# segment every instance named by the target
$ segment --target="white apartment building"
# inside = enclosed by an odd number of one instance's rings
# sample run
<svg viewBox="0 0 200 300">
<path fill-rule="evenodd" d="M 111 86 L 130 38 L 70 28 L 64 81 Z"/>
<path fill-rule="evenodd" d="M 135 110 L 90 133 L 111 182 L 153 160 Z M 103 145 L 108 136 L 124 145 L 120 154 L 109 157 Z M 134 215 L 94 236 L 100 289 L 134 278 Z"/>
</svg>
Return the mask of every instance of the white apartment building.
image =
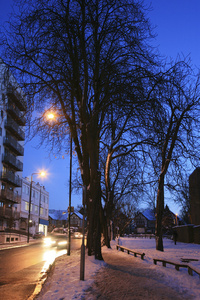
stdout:
<svg viewBox="0 0 200 300">
<path fill-rule="evenodd" d="M 26 97 L 7 67 L 0 58 L 0 188 L 1 186 L 0 195 L 0 231 L 4 231 L 7 229 L 15 228 L 20 219 L 20 214 L 16 206 L 20 203 L 20 196 L 15 189 L 21 187 L 22 183 L 23 159 L 24 151 L 25 129 L 26 117 L 25 119 L 26 107 Z"/>
<path fill-rule="evenodd" d="M 30 209 L 30 219 L 29 230 L 31 235 L 32 235 L 39 231 L 43 232 L 47 235 L 48 224 L 49 202 L 49 193 L 46 191 L 44 186 L 39 184 L 39 182 L 35 183 L 33 180 L 32 184 L 31 195 L 31 200 L 30 197 L 30 186 L 31 184 L 29 178 L 25 177 L 27 178 L 22 178 L 22 188 L 18 189 L 21 197 L 21 202 L 18 206 L 18 210 L 20 213 L 20 219 L 19 230 L 27 230 L 27 225 L 29 213 L 29 204 L 31 204 Z"/>
<path fill-rule="evenodd" d="M 10 72 L 8 68 L 0 58 L 0 189 L 0 243 L 5 243 L 14 242 L 26 239 L 28 227 L 30 184 L 29 178 L 22 178 L 24 149 L 25 131 L 27 103 L 25 95 L 15 79 Z M 30 216 L 29 230 L 30 236 L 36 232 L 41 231 L 47 234 L 48 218 L 49 194 L 42 185 L 33 182 L 32 187 L 31 207 Z"/>
</svg>

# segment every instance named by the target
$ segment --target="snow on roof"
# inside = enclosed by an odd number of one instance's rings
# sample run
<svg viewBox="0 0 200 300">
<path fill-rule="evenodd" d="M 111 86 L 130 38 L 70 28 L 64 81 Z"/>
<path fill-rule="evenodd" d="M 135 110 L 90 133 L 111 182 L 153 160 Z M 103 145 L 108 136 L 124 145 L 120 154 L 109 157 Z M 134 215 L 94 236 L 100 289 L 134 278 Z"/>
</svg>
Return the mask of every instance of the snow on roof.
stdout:
<svg viewBox="0 0 200 300">
<path fill-rule="evenodd" d="M 49 210 L 49 216 L 54 220 L 67 220 L 68 218 L 68 213 L 66 211 L 60 210 Z"/>
<path fill-rule="evenodd" d="M 52 209 L 52 211 L 50 208 L 49 212 L 49 216 L 54 220 L 67 220 L 68 218 L 68 212 L 63 210 L 56 210 Z M 75 214 L 82 220 L 83 219 L 83 215 L 77 211 L 75 209 L 75 211 L 71 213 L 72 214 L 70 215 Z"/>
<path fill-rule="evenodd" d="M 153 221 L 157 218 L 155 218 L 155 214 L 153 210 L 151 209 L 146 209 L 146 210 L 142 212 L 142 213 L 146 219 L 148 219 L 149 221 Z"/>
<path fill-rule="evenodd" d="M 83 215 L 77 211 L 74 211 L 74 215 L 75 214 L 82 220 L 83 219 Z M 73 213 L 72 212 L 72 214 L 73 214 Z"/>
</svg>

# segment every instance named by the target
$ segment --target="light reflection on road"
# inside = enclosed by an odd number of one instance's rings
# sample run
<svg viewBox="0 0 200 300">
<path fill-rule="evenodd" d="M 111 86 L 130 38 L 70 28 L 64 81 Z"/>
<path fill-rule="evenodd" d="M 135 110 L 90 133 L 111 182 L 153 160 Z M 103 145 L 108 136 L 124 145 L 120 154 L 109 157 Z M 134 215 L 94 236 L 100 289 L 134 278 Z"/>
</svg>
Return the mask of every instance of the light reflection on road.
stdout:
<svg viewBox="0 0 200 300">
<path fill-rule="evenodd" d="M 67 253 L 67 250 L 66 249 L 58 251 L 54 249 L 50 249 L 52 250 L 48 250 L 44 253 L 43 257 L 43 261 L 45 262 L 42 270 L 41 273 L 45 273 L 49 268 L 51 264 L 52 265 L 56 258 L 63 255 Z"/>
</svg>

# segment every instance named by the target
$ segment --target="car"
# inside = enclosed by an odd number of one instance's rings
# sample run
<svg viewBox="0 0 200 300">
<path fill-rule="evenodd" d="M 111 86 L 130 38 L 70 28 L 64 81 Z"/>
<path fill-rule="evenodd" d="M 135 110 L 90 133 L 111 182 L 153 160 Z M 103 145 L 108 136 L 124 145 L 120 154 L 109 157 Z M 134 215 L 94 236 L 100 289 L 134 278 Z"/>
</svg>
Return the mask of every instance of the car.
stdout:
<svg viewBox="0 0 200 300">
<path fill-rule="evenodd" d="M 83 234 L 79 232 L 74 232 L 74 237 L 77 238 L 82 238 L 83 236 Z"/>
<path fill-rule="evenodd" d="M 49 234 L 44 240 L 44 246 L 49 247 L 51 247 L 62 248 L 62 249 L 67 247 L 67 235 L 65 234 L 57 234 L 53 233 L 55 234 Z"/>
<path fill-rule="evenodd" d="M 44 232 L 36 232 L 33 236 L 34 239 L 39 239 L 44 237 L 45 236 Z"/>
</svg>

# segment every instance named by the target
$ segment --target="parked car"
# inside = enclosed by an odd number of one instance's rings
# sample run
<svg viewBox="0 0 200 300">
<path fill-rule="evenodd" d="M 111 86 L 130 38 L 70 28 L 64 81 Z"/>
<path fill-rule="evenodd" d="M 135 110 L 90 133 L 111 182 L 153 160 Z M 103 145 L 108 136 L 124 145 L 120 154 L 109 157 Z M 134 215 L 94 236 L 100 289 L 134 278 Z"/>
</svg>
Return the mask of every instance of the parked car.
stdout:
<svg viewBox="0 0 200 300">
<path fill-rule="evenodd" d="M 48 235 L 44 240 L 44 245 L 47 247 L 65 248 L 67 247 L 67 235 L 65 234 L 58 234 L 52 233 Z"/>
<path fill-rule="evenodd" d="M 36 232 L 33 236 L 34 239 L 39 239 L 44 237 L 45 236 L 44 232 Z"/>
</svg>

